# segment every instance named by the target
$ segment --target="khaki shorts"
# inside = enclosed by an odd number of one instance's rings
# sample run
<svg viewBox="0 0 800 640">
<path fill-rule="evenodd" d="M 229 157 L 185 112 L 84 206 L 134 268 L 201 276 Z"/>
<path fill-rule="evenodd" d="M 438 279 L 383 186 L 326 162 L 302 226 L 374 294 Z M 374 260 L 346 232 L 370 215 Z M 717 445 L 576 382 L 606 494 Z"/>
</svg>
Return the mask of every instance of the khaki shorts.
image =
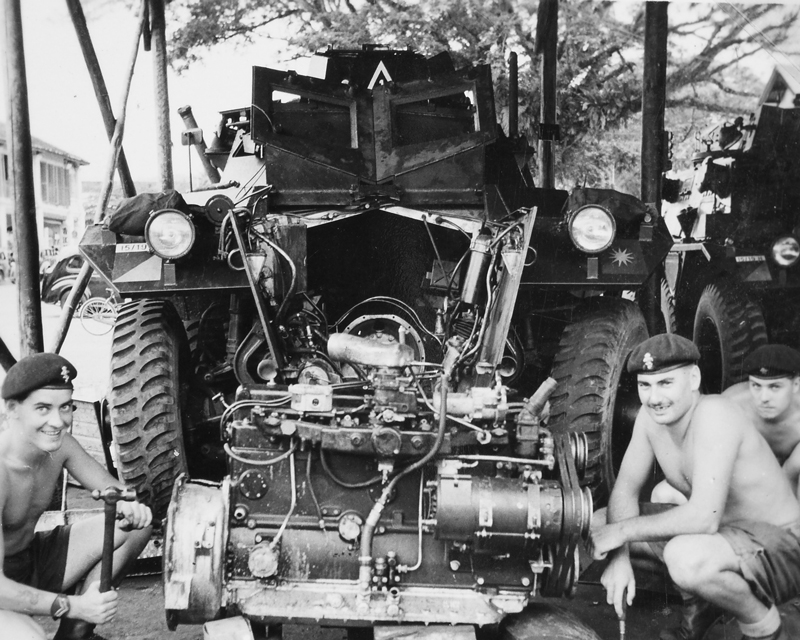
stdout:
<svg viewBox="0 0 800 640">
<path fill-rule="evenodd" d="M 753 521 L 741 521 L 734 524 L 725 525 L 719 528 L 718 533 L 729 543 L 739 560 L 739 570 L 756 597 L 768 606 L 784 603 L 800 594 L 800 521 L 784 527 Z M 651 515 L 663 512 L 675 506 L 669 504 L 641 503 L 640 510 L 641 515 Z M 655 555 L 663 561 L 664 549 L 668 541 L 648 542 Z"/>
<path fill-rule="evenodd" d="M 16 582 L 46 591 L 59 593 L 63 591 L 63 582 L 67 558 L 71 525 L 64 525 L 45 532 L 37 532 L 29 546 L 21 551 L 4 558 L 3 565 L 3 572 L 6 577 Z"/>
</svg>

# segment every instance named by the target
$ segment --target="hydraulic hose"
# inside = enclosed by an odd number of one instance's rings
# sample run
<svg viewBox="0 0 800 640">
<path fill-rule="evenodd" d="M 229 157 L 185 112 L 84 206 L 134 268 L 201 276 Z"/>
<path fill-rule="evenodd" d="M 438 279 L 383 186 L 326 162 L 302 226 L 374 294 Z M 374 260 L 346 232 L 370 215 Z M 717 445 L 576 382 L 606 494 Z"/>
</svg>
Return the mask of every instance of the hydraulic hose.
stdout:
<svg viewBox="0 0 800 640">
<path fill-rule="evenodd" d="M 372 578 L 372 544 L 375 529 L 380 519 L 383 510 L 391 494 L 401 479 L 422 467 L 437 455 L 440 450 L 444 440 L 447 418 L 445 408 L 447 404 L 447 389 L 448 377 L 445 373 L 441 375 L 440 388 L 441 399 L 438 428 L 436 438 L 430 450 L 421 458 L 398 473 L 386 486 L 367 517 L 361 536 L 361 550 L 359 574 L 359 589 L 362 594 L 366 594 L 369 590 Z"/>
</svg>

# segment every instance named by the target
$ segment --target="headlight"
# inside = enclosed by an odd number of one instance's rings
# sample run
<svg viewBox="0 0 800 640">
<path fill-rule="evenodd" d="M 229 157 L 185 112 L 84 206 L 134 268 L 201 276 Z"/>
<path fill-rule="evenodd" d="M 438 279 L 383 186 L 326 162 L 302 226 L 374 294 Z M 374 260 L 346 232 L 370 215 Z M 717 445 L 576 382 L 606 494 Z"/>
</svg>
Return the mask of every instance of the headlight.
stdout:
<svg viewBox="0 0 800 640">
<path fill-rule="evenodd" d="M 794 236 L 782 236 L 773 243 L 771 251 L 773 259 L 777 265 L 784 267 L 789 267 L 794 265 L 800 258 L 800 243 Z"/>
<path fill-rule="evenodd" d="M 616 228 L 613 216 L 604 208 L 594 205 L 587 205 L 574 212 L 569 221 L 569 233 L 573 242 L 578 249 L 587 253 L 598 253 L 609 247 L 614 240 Z"/>
<path fill-rule="evenodd" d="M 145 228 L 145 239 L 154 253 L 163 259 L 177 259 L 186 255 L 194 244 L 195 238 L 195 228 L 188 216 L 178 210 L 170 209 L 165 209 L 151 214 Z"/>
</svg>

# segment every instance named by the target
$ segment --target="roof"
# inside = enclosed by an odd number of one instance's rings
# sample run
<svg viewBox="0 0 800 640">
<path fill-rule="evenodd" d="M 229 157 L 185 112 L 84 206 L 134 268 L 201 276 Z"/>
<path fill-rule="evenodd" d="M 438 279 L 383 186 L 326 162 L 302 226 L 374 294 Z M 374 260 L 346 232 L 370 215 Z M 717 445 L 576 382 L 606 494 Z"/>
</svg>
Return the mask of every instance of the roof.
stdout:
<svg viewBox="0 0 800 640">
<path fill-rule="evenodd" d="M 35 136 L 31 136 L 32 147 L 34 151 L 40 151 L 49 152 L 60 156 L 78 165 L 88 165 L 89 162 L 77 156 L 67 152 Z M 8 140 L 6 132 L 6 124 L 0 121 L 0 144 L 6 144 Z"/>
<path fill-rule="evenodd" d="M 795 96 L 800 95 L 800 80 L 789 70 L 777 66 L 774 67 L 770 77 L 762 93 L 759 103 L 761 105 L 768 101 L 772 92 L 777 89 L 782 95 L 788 90 Z"/>
</svg>

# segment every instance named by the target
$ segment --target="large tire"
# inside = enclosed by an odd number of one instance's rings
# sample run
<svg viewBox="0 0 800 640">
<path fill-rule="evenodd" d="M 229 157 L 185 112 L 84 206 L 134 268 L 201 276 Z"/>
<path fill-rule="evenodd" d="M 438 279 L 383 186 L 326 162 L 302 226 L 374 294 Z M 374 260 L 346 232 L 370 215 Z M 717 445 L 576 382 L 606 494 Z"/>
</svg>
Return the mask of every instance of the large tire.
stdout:
<svg viewBox="0 0 800 640">
<path fill-rule="evenodd" d="M 626 359 L 633 348 L 649 336 L 643 315 L 636 304 L 627 300 L 615 298 L 598 298 L 584 307 L 573 323 L 565 327 L 551 373 L 559 385 L 551 398 L 550 428 L 554 433 L 569 432 L 584 434 L 587 446 L 585 468 L 581 478 L 581 484 L 590 488 L 596 504 L 603 504 L 608 496 L 629 441 L 639 404 L 635 378 L 625 371 Z"/>
<path fill-rule="evenodd" d="M 186 471 L 187 465 L 183 433 L 182 409 L 185 403 L 180 374 L 188 368 L 186 354 L 187 347 L 185 332 L 174 308 L 169 302 L 158 300 L 139 300 L 122 305 L 114 331 L 112 346 L 111 385 L 109 399 L 112 433 L 117 454 L 119 475 L 128 485 L 136 488 L 139 498 L 151 506 L 158 521 L 165 516 L 173 485 L 180 474 Z"/>
<path fill-rule="evenodd" d="M 745 357 L 754 349 L 768 342 L 766 325 L 759 306 L 745 295 L 738 292 L 731 282 L 706 285 L 697 305 L 693 329 L 693 340 L 701 352 L 701 366 L 704 393 L 719 393 L 731 385 L 744 380 L 743 362 Z"/>
</svg>

